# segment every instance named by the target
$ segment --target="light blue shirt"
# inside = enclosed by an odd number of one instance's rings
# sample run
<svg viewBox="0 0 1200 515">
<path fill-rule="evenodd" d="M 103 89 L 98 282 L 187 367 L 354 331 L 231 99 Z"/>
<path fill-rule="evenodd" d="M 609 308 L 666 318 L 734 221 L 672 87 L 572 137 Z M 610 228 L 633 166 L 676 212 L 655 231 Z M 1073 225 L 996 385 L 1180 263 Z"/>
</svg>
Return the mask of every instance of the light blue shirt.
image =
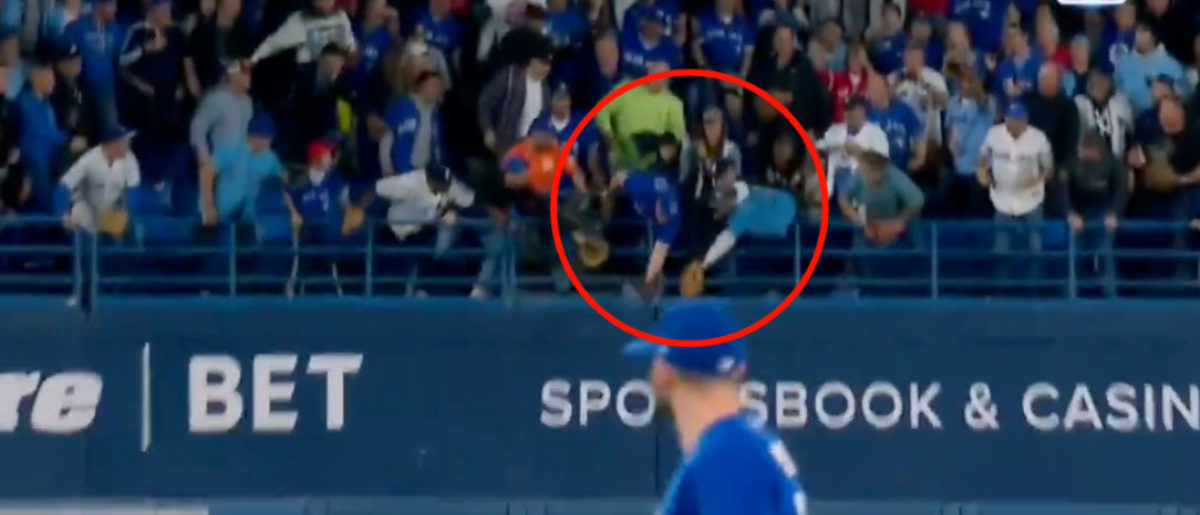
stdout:
<svg viewBox="0 0 1200 515">
<path fill-rule="evenodd" d="M 275 152 L 269 149 L 256 153 L 252 151 L 246 141 L 221 144 L 217 147 L 212 158 L 213 171 L 216 176 L 216 183 L 214 189 L 215 201 L 220 221 L 224 222 L 231 221 L 233 216 L 239 215 L 239 220 L 250 220 L 253 216 L 254 206 L 263 182 L 268 179 L 282 177 L 283 167 Z"/>
<path fill-rule="evenodd" d="M 994 104 L 989 98 L 986 105 L 981 106 L 974 100 L 964 98 L 960 95 L 955 95 L 949 102 L 946 121 L 950 134 L 950 145 L 957 157 L 954 164 L 956 173 L 960 175 L 974 175 L 978 168 L 980 149 L 989 130 L 994 124 L 995 117 Z"/>
</svg>

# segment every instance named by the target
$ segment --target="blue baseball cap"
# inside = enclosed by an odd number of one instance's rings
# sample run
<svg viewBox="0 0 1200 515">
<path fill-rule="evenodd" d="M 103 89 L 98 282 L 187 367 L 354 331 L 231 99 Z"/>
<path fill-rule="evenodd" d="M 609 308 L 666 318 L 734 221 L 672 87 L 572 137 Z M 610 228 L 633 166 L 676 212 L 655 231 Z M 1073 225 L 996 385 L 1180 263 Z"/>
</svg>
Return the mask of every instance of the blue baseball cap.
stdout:
<svg viewBox="0 0 1200 515">
<path fill-rule="evenodd" d="M 646 359 L 661 358 L 673 368 L 696 375 L 719 378 L 730 376 L 746 364 L 746 350 L 742 340 L 738 339 L 725 343 L 700 347 L 684 347 L 663 345 L 643 340 L 636 340 L 626 344 L 622 352 L 627 356 Z M 657 336 L 681 340 L 699 340 L 724 336 L 740 330 L 740 324 L 724 309 L 718 304 L 706 301 L 673 306 L 665 311 L 661 320 L 653 332 Z"/>
<path fill-rule="evenodd" d="M 1175 81 L 1173 77 L 1167 74 L 1159 74 L 1152 77 L 1147 77 L 1146 81 L 1148 86 L 1152 85 L 1156 82 L 1160 82 L 1170 88 L 1174 88 Z"/>
<path fill-rule="evenodd" d="M 642 20 L 642 23 L 656 23 L 665 26 L 669 24 L 669 15 L 664 9 L 657 7 L 652 7 L 646 14 Z"/>
<path fill-rule="evenodd" d="M 1026 106 L 1020 102 L 1013 102 L 1008 107 L 1005 113 L 1005 118 L 1020 119 L 1027 119 L 1029 114 Z"/>
<path fill-rule="evenodd" d="M 133 136 L 134 132 L 118 124 L 108 124 L 100 132 L 100 140 L 105 143 L 110 143 L 129 138 Z"/>
<path fill-rule="evenodd" d="M 272 138 L 275 134 L 275 124 L 271 118 L 264 114 L 258 114 L 253 116 L 249 123 L 247 132 L 249 136 Z"/>
</svg>

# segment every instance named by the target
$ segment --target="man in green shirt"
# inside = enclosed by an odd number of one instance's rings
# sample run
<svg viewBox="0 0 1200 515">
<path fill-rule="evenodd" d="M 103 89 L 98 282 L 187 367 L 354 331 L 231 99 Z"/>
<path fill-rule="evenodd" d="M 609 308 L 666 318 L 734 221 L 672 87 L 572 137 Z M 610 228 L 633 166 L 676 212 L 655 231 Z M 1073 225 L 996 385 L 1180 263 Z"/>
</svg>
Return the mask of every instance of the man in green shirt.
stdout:
<svg viewBox="0 0 1200 515">
<path fill-rule="evenodd" d="M 673 133 L 680 142 L 686 139 L 686 130 L 683 102 L 667 89 L 669 80 L 660 80 L 637 87 L 616 98 L 597 115 L 596 122 L 613 152 L 612 162 L 615 169 L 644 170 L 655 164 L 661 134 Z M 660 61 L 647 62 L 648 73 L 656 73 L 670 69 L 668 64 Z"/>
</svg>

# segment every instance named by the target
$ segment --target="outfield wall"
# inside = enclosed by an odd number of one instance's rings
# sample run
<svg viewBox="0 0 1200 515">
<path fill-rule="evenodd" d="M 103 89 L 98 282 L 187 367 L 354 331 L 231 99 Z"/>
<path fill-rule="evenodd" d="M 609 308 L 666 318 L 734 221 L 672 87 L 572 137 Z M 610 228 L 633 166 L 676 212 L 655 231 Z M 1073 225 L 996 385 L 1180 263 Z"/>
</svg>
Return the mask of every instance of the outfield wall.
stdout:
<svg viewBox="0 0 1200 515">
<path fill-rule="evenodd" d="M 89 316 L 60 306 L 4 304 L 0 315 L 0 498 L 123 498 L 387 496 L 503 498 L 656 497 L 678 458 L 669 423 L 655 422 L 642 365 L 625 361 L 618 351 L 628 337 L 576 302 L 514 307 L 468 303 L 178 302 L 108 301 Z M 804 480 L 815 499 L 1051 500 L 1114 503 L 1200 504 L 1196 465 L 1200 455 L 1200 358 L 1195 304 L 1169 302 L 1072 304 L 869 301 L 844 303 L 799 303 L 752 338 L 747 406 L 779 427 L 802 464 Z M 736 313 L 748 323 L 770 306 L 737 306 Z M 644 328 L 648 313 L 617 310 Z"/>
</svg>

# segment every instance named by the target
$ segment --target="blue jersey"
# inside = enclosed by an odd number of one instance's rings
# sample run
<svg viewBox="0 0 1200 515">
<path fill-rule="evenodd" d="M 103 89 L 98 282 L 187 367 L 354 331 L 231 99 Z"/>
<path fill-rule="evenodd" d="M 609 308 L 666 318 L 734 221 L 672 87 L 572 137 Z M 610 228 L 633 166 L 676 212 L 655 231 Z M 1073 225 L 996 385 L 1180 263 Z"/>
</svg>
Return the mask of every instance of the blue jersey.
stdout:
<svg viewBox="0 0 1200 515">
<path fill-rule="evenodd" d="M 738 513 L 761 515 L 804 515 L 807 508 L 806 494 L 798 480 L 798 467 L 778 436 L 754 423 L 749 414 L 743 413 L 719 421 L 705 430 L 692 453 L 675 473 L 659 511 L 660 515 L 720 515 Z"/>
<path fill-rule="evenodd" d="M 871 107 L 868 112 L 869 120 L 879 125 L 888 136 L 889 146 L 889 155 L 891 162 L 901 169 L 907 169 L 908 163 L 912 156 L 912 142 L 924 137 L 923 121 L 905 102 L 892 101 L 887 108 L 879 109 Z"/>
<path fill-rule="evenodd" d="M 664 25 L 664 34 L 668 37 L 674 37 L 675 24 L 681 12 L 678 4 L 673 0 L 659 0 L 648 2 L 643 0 L 635 3 L 627 8 L 623 17 L 622 36 L 632 37 L 637 35 L 643 20 L 658 11 L 666 15 L 668 23 Z"/>
<path fill-rule="evenodd" d="M 347 187 L 336 170 L 331 170 L 324 175 L 320 182 L 314 182 L 306 176 L 302 181 L 288 192 L 291 197 L 295 207 L 306 224 L 312 224 L 333 223 L 340 218 L 342 201 L 349 195 Z"/>
<path fill-rule="evenodd" d="M 952 18 L 962 21 L 970 31 L 976 47 L 986 53 L 996 53 L 999 48 L 1004 28 L 1004 21 L 1010 0 L 953 0 L 950 11 Z"/>
<path fill-rule="evenodd" d="M 621 74 L 633 79 L 639 78 L 647 74 L 646 63 L 652 61 L 663 61 L 668 63 L 672 69 L 678 68 L 682 60 L 682 52 L 672 39 L 662 36 L 658 42 L 647 43 L 639 35 L 630 37 L 623 37 L 621 43 Z"/>
<path fill-rule="evenodd" d="M 1036 51 L 1031 51 L 1030 56 L 1020 61 L 1013 58 L 1009 58 L 1002 61 L 997 65 L 994 84 L 995 94 L 1002 106 L 1006 106 L 1024 93 L 1033 90 L 1036 84 L 1039 71 L 1044 61 Z M 1006 85 L 1011 84 L 1016 88 L 1017 94 L 1010 97 L 1006 90 Z"/>
<path fill-rule="evenodd" d="M 668 244 L 673 242 L 679 231 L 681 217 L 677 187 L 666 177 L 653 173 L 630 173 L 624 182 L 624 188 L 636 213 L 640 217 L 654 225 L 656 241 Z M 664 218 L 659 220 L 659 214 Z"/>
<path fill-rule="evenodd" d="M 871 57 L 877 71 L 885 75 L 890 73 L 895 70 L 900 69 L 903 65 L 903 57 L 908 41 L 907 35 L 901 31 L 892 36 L 881 38 L 873 42 Z"/>
<path fill-rule="evenodd" d="M 744 57 L 754 44 L 754 34 L 750 25 L 743 16 L 734 16 L 723 20 L 713 9 L 699 16 L 699 26 L 702 51 L 710 69 L 728 73 L 737 73 L 741 69 Z"/>
<path fill-rule="evenodd" d="M 423 29 L 425 42 L 442 50 L 446 55 L 447 59 L 451 58 L 452 54 L 461 47 L 464 37 L 464 31 L 459 21 L 452 16 L 448 16 L 438 21 L 433 15 L 431 11 L 427 9 L 418 22 L 418 26 Z"/>
<path fill-rule="evenodd" d="M 589 27 L 587 19 L 576 9 L 569 7 L 561 12 L 550 13 L 547 22 L 547 34 L 554 46 L 559 48 L 580 46 L 589 34 Z"/>
</svg>

